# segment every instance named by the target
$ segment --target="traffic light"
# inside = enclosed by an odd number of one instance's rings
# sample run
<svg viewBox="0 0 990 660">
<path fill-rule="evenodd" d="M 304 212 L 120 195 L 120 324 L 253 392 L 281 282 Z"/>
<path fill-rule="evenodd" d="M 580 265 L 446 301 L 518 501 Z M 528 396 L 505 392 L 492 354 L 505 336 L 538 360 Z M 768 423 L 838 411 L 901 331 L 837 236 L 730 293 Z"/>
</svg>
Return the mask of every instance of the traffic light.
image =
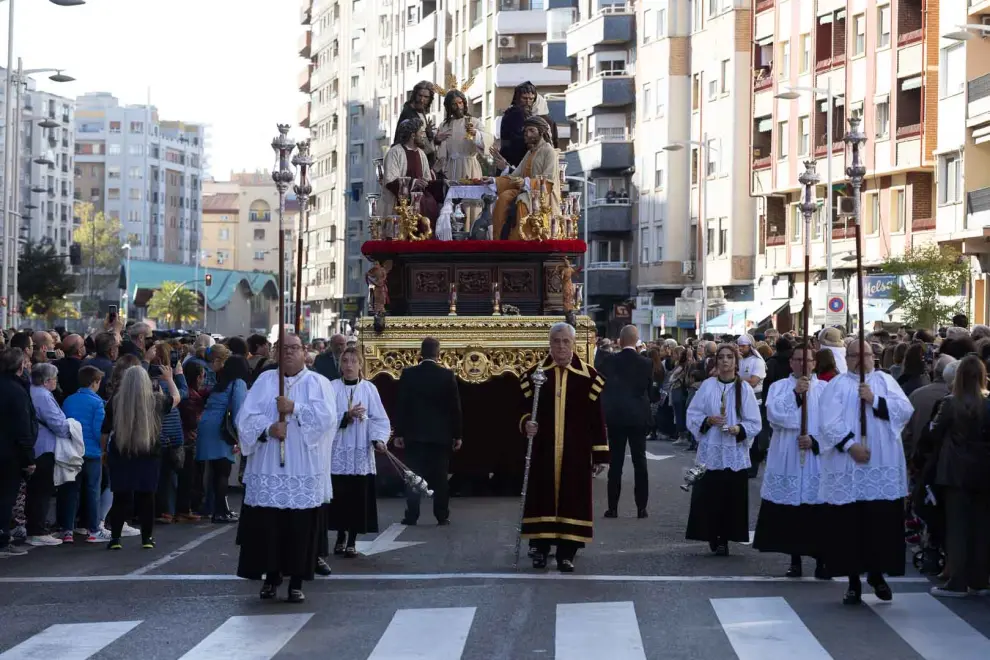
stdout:
<svg viewBox="0 0 990 660">
<path fill-rule="evenodd" d="M 81 247 L 79 243 L 71 243 L 69 252 L 70 264 L 72 266 L 82 266 L 82 260 Z"/>
<path fill-rule="evenodd" d="M 205 285 L 209 288 L 212 284 L 212 278 L 213 278 L 212 274 L 206 274 L 205 277 Z"/>
</svg>

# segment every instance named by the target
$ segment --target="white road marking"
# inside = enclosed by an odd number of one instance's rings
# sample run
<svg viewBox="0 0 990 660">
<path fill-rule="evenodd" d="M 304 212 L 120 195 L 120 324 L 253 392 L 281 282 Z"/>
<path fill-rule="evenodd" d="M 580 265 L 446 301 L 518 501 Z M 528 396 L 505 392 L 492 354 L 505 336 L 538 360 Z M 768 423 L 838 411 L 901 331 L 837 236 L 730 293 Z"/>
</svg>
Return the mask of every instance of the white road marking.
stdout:
<svg viewBox="0 0 990 660">
<path fill-rule="evenodd" d="M 827 585 L 836 583 L 817 580 L 812 577 L 792 578 L 765 576 L 631 575 L 608 575 L 541 573 L 456 572 L 450 573 L 366 574 L 337 574 L 326 577 L 318 577 L 316 581 L 409 582 L 426 581 L 475 580 L 500 581 L 559 581 L 687 583 L 700 582 L 753 583 L 781 583 L 792 584 L 798 582 Z M 106 575 L 84 576 L 28 577 L 0 577 L 0 584 L 57 584 L 82 583 L 179 581 L 198 582 L 221 581 L 238 581 L 242 579 L 232 574 L 155 574 L 151 575 Z M 929 579 L 924 577 L 887 578 L 888 583 L 917 584 L 930 584 Z"/>
<path fill-rule="evenodd" d="M 393 523 L 387 529 L 382 532 L 372 541 L 357 541 L 356 548 L 358 552 L 366 556 L 378 554 L 394 550 L 421 544 L 424 542 L 406 542 L 396 541 L 396 539 L 407 527 L 399 523 Z"/>
<path fill-rule="evenodd" d="M 660 461 L 672 458 L 674 458 L 674 455 L 656 455 L 651 453 L 647 451 L 645 455 L 648 460 Z"/>
<path fill-rule="evenodd" d="M 791 660 L 795 658 L 802 660 L 831 660 L 832 656 L 825 650 L 786 601 L 780 597 L 757 597 L 753 598 L 738 598 L 710 599 L 722 627 L 739 660 Z"/>
<path fill-rule="evenodd" d="M 231 617 L 182 657 L 181 660 L 269 660 L 313 617 L 312 613 L 295 614 L 238 616 Z"/>
<path fill-rule="evenodd" d="M 565 604 L 557 604 L 556 612 L 555 658 L 571 660 L 647 660 L 633 601 Z"/>
<path fill-rule="evenodd" d="M 86 660 L 137 626 L 142 621 L 121 621 L 117 622 L 103 622 L 53 625 L 0 655 L 0 660 L 36 660 L 40 658 L 58 658 L 58 660 Z"/>
<path fill-rule="evenodd" d="M 864 595 L 863 600 L 909 645 L 926 660 L 985 660 L 990 657 L 990 641 L 953 612 L 936 598 L 926 593 L 895 594 L 893 601 L 883 602 L 872 595 Z"/>
<path fill-rule="evenodd" d="M 204 543 L 236 527 L 236 525 L 230 524 L 226 524 L 207 533 L 154 561 L 132 572 L 128 575 L 137 576 L 143 575 L 164 565 L 192 550 Z"/>
<path fill-rule="evenodd" d="M 457 660 L 461 658 L 476 610 L 473 606 L 459 608 L 401 609 L 396 612 L 368 660 Z"/>
</svg>

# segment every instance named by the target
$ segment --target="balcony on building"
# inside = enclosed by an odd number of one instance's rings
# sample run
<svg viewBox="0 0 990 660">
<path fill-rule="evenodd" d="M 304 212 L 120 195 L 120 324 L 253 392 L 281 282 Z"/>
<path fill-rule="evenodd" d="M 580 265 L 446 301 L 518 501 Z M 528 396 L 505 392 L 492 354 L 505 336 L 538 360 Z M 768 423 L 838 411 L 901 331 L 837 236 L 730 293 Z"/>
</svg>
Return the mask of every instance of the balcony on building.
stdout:
<svg viewBox="0 0 990 660">
<path fill-rule="evenodd" d="M 966 193 L 966 229 L 986 228 L 985 233 L 990 229 L 990 187 L 980 188 Z"/>
<path fill-rule="evenodd" d="M 924 37 L 924 15 L 926 10 L 923 6 L 923 0 L 897 0 L 897 30 L 898 34 L 897 41 L 898 48 L 921 42 Z M 974 4 L 973 0 L 969 0 L 970 5 Z"/>
<path fill-rule="evenodd" d="M 299 56 L 307 58 L 311 57 L 312 37 L 313 36 L 311 31 L 308 30 L 300 36 L 298 44 L 299 52 Z"/>
<path fill-rule="evenodd" d="M 754 194 L 766 194 L 773 188 L 772 181 L 772 139 L 773 119 L 771 115 L 754 118 L 752 133 L 752 162 L 751 167 L 753 174 L 752 190 Z"/>
<path fill-rule="evenodd" d="M 567 167 L 567 174 L 572 176 L 581 173 L 589 173 L 596 170 L 624 170 L 633 166 L 635 161 L 631 131 L 623 127 L 610 128 L 595 128 L 590 136 L 576 136 L 564 154 Z M 584 138 L 582 142 L 577 141 Z"/>
<path fill-rule="evenodd" d="M 535 34 L 544 33 L 546 28 L 546 15 L 544 5 L 544 0 L 497 0 L 497 12 L 495 16 L 495 32 L 499 35 L 526 34 Z"/>
<path fill-rule="evenodd" d="M 561 7 L 549 6 L 545 12 L 545 28 L 546 40 L 544 44 L 543 58 L 544 66 L 548 68 L 558 68 L 571 70 L 575 63 L 575 59 L 567 55 L 567 32 L 577 20 L 577 9 L 569 4 Z M 552 0 L 542 0 L 548 2 Z"/>
<path fill-rule="evenodd" d="M 300 73 L 298 79 L 299 88 L 300 92 L 307 93 L 311 92 L 311 78 L 314 67 L 312 63 L 308 63 Z"/>
<path fill-rule="evenodd" d="M 598 108 L 619 108 L 635 104 L 635 84 L 634 77 L 628 74 L 624 67 L 609 68 L 589 72 L 590 81 L 574 83 L 568 87 L 566 94 L 566 115 L 571 116 L 592 111 Z"/>
<path fill-rule="evenodd" d="M 422 48 L 435 41 L 437 33 L 437 6 L 435 1 L 430 1 L 407 6 L 407 12 L 405 30 L 405 47 L 409 49 Z"/>
<path fill-rule="evenodd" d="M 846 59 L 846 9 L 841 9 L 818 17 L 816 27 L 815 50 L 815 73 L 821 73 L 845 65 Z"/>
<path fill-rule="evenodd" d="M 773 84 L 773 75 L 774 41 L 772 36 L 754 44 L 753 73 L 753 87 L 755 92 L 758 92 L 771 89 Z"/>
<path fill-rule="evenodd" d="M 920 137 L 922 130 L 922 106 L 923 100 L 921 75 L 898 80 L 896 104 L 896 140 L 902 140 Z"/>
<path fill-rule="evenodd" d="M 786 242 L 786 227 L 787 213 L 785 203 L 783 197 L 768 196 L 766 199 L 766 215 L 763 221 L 762 231 L 765 248 L 783 247 Z"/>
<path fill-rule="evenodd" d="M 828 140 L 827 121 L 828 99 L 816 99 L 814 110 L 814 139 L 815 157 L 826 157 L 828 153 Z M 833 96 L 834 102 L 832 117 L 832 153 L 842 153 L 845 148 L 844 138 L 847 126 L 846 122 L 845 101 L 843 96 Z M 824 169 L 819 171 L 825 173 Z"/>
<path fill-rule="evenodd" d="M 297 118 L 299 126 L 306 128 L 310 128 L 310 112 L 311 102 L 307 101 L 300 105 Z"/>
<path fill-rule="evenodd" d="M 556 42 L 548 41 L 543 43 L 543 56 L 542 58 L 544 67 L 552 69 L 561 69 L 571 71 L 576 59 L 567 56 L 567 48 L 565 42 Z"/>
<path fill-rule="evenodd" d="M 312 0 L 303 0 L 302 6 L 300 9 L 300 23 L 303 25 L 310 25 L 312 20 Z"/>
<path fill-rule="evenodd" d="M 602 45 L 620 45 L 635 42 L 635 9 L 633 5 L 613 4 L 592 0 L 592 14 L 587 17 L 582 17 L 568 29 L 566 39 L 568 56 L 574 57 L 581 52 Z"/>
<path fill-rule="evenodd" d="M 604 296 L 625 297 L 629 295 L 631 290 L 631 270 L 629 262 L 623 261 L 592 261 L 588 265 L 584 275 L 586 284 L 586 290 L 593 296 Z"/>
<path fill-rule="evenodd" d="M 771 10 L 775 7 L 775 0 L 757 0 L 755 10 L 757 14 L 765 12 Z"/>
<path fill-rule="evenodd" d="M 589 200 L 588 213 L 588 232 L 597 234 L 626 233 L 632 231 L 632 205 L 627 193 L 623 192 L 610 193 L 605 197 Z"/>
<path fill-rule="evenodd" d="M 983 127 L 990 123 L 990 73 L 967 81 L 967 126 L 971 128 Z M 988 141 L 979 139 L 983 135 L 977 136 L 975 130 L 973 138 L 977 144 Z"/>
<path fill-rule="evenodd" d="M 548 69 L 543 66 L 542 41 L 540 41 L 537 49 L 530 53 L 504 55 L 500 53 L 499 58 L 499 63 L 495 65 L 493 78 L 495 87 L 514 87 L 526 81 L 533 83 L 537 88 L 544 87 L 564 87 L 572 80 L 571 70 Z M 500 43 L 509 37 L 498 37 Z"/>
</svg>

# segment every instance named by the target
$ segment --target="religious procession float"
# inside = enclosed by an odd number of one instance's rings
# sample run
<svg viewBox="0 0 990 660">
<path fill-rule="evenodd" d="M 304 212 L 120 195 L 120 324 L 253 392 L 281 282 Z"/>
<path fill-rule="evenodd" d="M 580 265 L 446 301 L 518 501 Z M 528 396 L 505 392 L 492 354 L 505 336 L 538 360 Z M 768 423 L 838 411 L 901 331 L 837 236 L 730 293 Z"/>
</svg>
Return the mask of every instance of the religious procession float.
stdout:
<svg viewBox="0 0 990 660">
<path fill-rule="evenodd" d="M 367 261 L 368 306 L 358 323 L 366 377 L 374 382 L 390 415 L 394 411 L 398 379 L 404 367 L 418 364 L 421 340 L 430 335 L 440 341 L 440 363 L 457 374 L 463 419 L 463 449 L 453 458 L 452 471 L 458 476 L 510 484 L 521 479 L 526 444 L 518 429 L 519 375 L 547 357 L 549 328 L 564 319 L 576 327 L 576 352 L 583 360 L 592 361 L 597 338 L 593 321 L 579 313 L 582 287 L 574 282 L 577 261 L 588 248 L 578 237 L 579 194 L 561 195 L 565 167 L 550 139 L 547 122 L 536 116 L 523 120 L 528 149 L 519 166 L 501 168 L 501 176 L 482 176 L 476 155 L 489 148 L 471 119 L 457 112 L 461 92 L 433 88 L 444 98 L 445 122 L 434 128 L 425 117 L 400 120 L 394 146 L 376 164 L 381 193 L 369 194 L 370 238 L 361 249 Z M 436 142 L 442 140 L 433 154 L 426 154 L 422 145 Z M 432 171 L 447 173 L 446 182 L 436 181 Z M 492 149 L 497 166 L 504 163 Z M 458 156 L 458 145 L 467 146 Z"/>
</svg>

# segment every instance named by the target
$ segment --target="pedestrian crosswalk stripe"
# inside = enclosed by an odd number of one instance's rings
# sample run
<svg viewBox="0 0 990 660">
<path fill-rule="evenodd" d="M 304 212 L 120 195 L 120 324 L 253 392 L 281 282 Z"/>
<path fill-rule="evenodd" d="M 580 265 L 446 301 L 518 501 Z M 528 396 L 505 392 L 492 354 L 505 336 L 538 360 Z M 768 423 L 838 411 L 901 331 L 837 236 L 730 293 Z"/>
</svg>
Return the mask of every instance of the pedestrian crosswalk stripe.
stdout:
<svg viewBox="0 0 990 660">
<path fill-rule="evenodd" d="M 801 620 L 783 597 L 754 597 L 750 598 L 735 598 L 711 599 L 711 603 L 726 635 L 739 660 L 790 660 L 797 657 L 803 660 L 831 660 L 831 657 Z"/>
<path fill-rule="evenodd" d="M 368 660 L 459 660 L 463 653 L 476 611 L 474 607 L 455 608 L 401 609 L 396 612 Z"/>
<path fill-rule="evenodd" d="M 555 658 L 562 660 L 600 660 L 604 658 L 611 660 L 645 660 L 646 657 L 634 604 L 628 601 L 566 604 L 558 604 L 556 610 Z"/>
<path fill-rule="evenodd" d="M 863 600 L 909 645 L 926 660 L 987 660 L 990 656 L 990 641 L 934 597 L 925 593 L 896 594 L 892 602 L 883 602 L 871 595 L 864 595 Z"/>
<path fill-rule="evenodd" d="M 287 643 L 294 637 L 313 615 L 312 613 L 297 614 L 238 616 L 231 617 L 182 657 L 183 660 L 269 660 Z"/>
<path fill-rule="evenodd" d="M 61 660 L 86 660 L 139 625 L 142 621 L 119 621 L 53 625 L 0 655 L 0 660 L 36 660 L 40 658 L 57 658 Z"/>
</svg>

